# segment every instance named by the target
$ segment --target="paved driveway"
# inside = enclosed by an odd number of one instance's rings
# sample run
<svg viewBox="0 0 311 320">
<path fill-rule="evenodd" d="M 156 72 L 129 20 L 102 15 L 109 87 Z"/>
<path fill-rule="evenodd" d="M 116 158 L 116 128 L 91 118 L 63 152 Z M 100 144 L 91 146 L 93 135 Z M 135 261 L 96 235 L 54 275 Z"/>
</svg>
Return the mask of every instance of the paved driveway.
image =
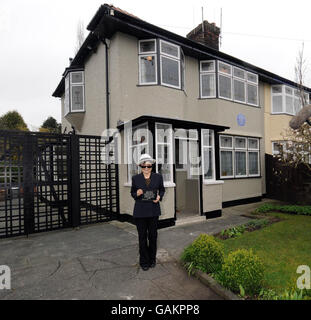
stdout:
<svg viewBox="0 0 311 320">
<path fill-rule="evenodd" d="M 215 300 L 222 299 L 196 279 L 188 276 L 186 271 L 177 262 L 180 254 L 185 246 L 190 243 L 201 233 L 215 233 L 226 227 L 245 223 L 249 218 L 242 217 L 238 211 L 224 210 L 223 217 L 209 220 L 194 224 L 168 228 L 159 230 L 158 249 L 158 263 L 156 267 L 143 272 L 138 266 L 138 243 L 136 227 L 130 224 L 115 221 L 107 223 L 86 226 L 76 230 L 71 229 L 49 232 L 11 239 L 0 239 L 0 265 L 8 265 L 11 269 L 11 290 L 0 290 L 0 299 L 122 299 L 126 300 L 147 299 L 169 300 L 173 299 L 206 300 Z"/>
</svg>

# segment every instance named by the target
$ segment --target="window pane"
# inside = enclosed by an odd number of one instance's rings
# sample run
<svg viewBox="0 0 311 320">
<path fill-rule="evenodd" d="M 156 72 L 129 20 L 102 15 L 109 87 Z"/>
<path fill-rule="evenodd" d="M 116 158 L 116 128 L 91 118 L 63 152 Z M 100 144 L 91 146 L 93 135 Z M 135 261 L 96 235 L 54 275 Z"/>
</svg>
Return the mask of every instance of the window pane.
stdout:
<svg viewBox="0 0 311 320">
<path fill-rule="evenodd" d="M 232 95 L 231 94 L 231 78 L 225 76 L 219 75 L 219 93 L 220 97 L 231 99 Z"/>
<path fill-rule="evenodd" d="M 204 61 L 206 62 L 201 62 L 201 72 L 214 72 L 215 70 L 215 61 Z"/>
<path fill-rule="evenodd" d="M 238 68 L 234 68 L 234 77 L 237 77 L 241 79 L 245 79 L 245 72 L 242 70 Z"/>
<path fill-rule="evenodd" d="M 83 73 L 81 72 L 72 72 L 71 75 L 71 80 L 72 84 L 79 83 L 83 83 Z"/>
<path fill-rule="evenodd" d="M 273 96 L 272 103 L 273 103 L 272 107 L 272 111 L 275 112 L 281 112 L 283 111 L 282 100 L 283 102 L 282 97 L 283 96 Z"/>
<path fill-rule="evenodd" d="M 248 148 L 251 149 L 259 149 L 258 140 L 259 139 L 248 139 Z"/>
<path fill-rule="evenodd" d="M 84 109 L 83 96 L 83 86 L 72 86 L 72 102 L 71 107 L 72 105 L 72 111 L 79 111 Z"/>
<path fill-rule="evenodd" d="M 289 95 L 292 95 L 293 93 L 293 89 L 292 89 L 289 87 L 285 87 L 285 93 Z"/>
<path fill-rule="evenodd" d="M 255 174 L 259 174 L 259 169 L 258 156 L 258 152 L 249 152 L 249 174 L 251 175 Z"/>
<path fill-rule="evenodd" d="M 256 74 L 248 73 L 247 74 L 247 80 L 254 83 L 258 83 L 258 78 Z"/>
<path fill-rule="evenodd" d="M 176 169 L 184 169 L 187 163 L 187 141 L 185 140 L 179 139 L 175 139 L 175 153 L 176 165 Z"/>
<path fill-rule="evenodd" d="M 70 88 L 69 81 L 69 77 L 68 75 L 65 79 L 65 90 L 64 107 L 64 115 L 65 115 L 69 112 L 70 96 Z"/>
<path fill-rule="evenodd" d="M 246 145 L 246 139 L 244 138 L 235 138 L 235 148 L 244 148 L 248 147 Z"/>
<path fill-rule="evenodd" d="M 175 46 L 165 42 L 161 41 L 161 53 L 163 53 L 179 58 L 179 47 Z"/>
<path fill-rule="evenodd" d="M 162 56 L 161 59 L 161 63 L 162 63 L 161 67 L 162 73 L 162 83 L 171 85 L 176 87 L 180 87 L 179 76 L 179 62 Z"/>
<path fill-rule="evenodd" d="M 155 83 L 156 81 L 156 61 L 155 56 L 142 56 L 144 57 L 140 57 L 140 83 Z"/>
<path fill-rule="evenodd" d="M 171 173 L 170 154 L 170 150 L 169 145 L 158 145 L 157 148 L 157 162 L 158 172 L 162 174 L 163 176 L 163 180 L 166 181 L 171 181 Z"/>
<path fill-rule="evenodd" d="M 257 87 L 257 86 L 252 85 L 248 84 L 247 86 L 248 94 L 247 102 L 251 104 L 255 104 L 256 105 L 258 104 Z"/>
<path fill-rule="evenodd" d="M 226 73 L 226 74 L 231 75 L 232 73 L 232 67 L 229 65 L 225 64 L 221 62 L 219 62 L 219 72 Z"/>
<path fill-rule="evenodd" d="M 202 74 L 201 77 L 202 95 L 202 97 L 215 97 L 216 94 L 215 89 L 216 89 L 215 82 L 215 75 L 213 74 Z"/>
<path fill-rule="evenodd" d="M 155 41 L 153 40 L 149 40 L 151 41 L 141 41 L 140 44 L 140 53 L 149 52 L 153 52 L 157 51 L 155 49 Z"/>
<path fill-rule="evenodd" d="M 212 146 L 213 132 L 213 131 L 208 129 L 204 129 L 202 130 L 203 140 L 203 146 Z"/>
<path fill-rule="evenodd" d="M 295 114 L 300 111 L 301 107 L 301 103 L 300 98 L 296 97 L 295 96 L 294 103 L 294 112 Z"/>
<path fill-rule="evenodd" d="M 245 83 L 237 80 L 234 80 L 234 100 L 241 101 L 241 102 L 245 102 Z"/>
<path fill-rule="evenodd" d="M 134 128 L 133 127 L 132 134 L 132 145 L 135 145 L 144 143 L 148 143 L 147 136 L 148 138 L 148 128 L 147 124 L 142 126 Z"/>
<path fill-rule="evenodd" d="M 273 86 L 272 89 L 272 93 L 278 94 L 276 93 L 282 93 L 282 86 Z"/>
<path fill-rule="evenodd" d="M 171 143 L 172 134 L 172 130 L 170 125 L 164 124 L 157 124 L 156 126 L 157 138 L 157 142 L 160 143 Z"/>
<path fill-rule="evenodd" d="M 225 148 L 232 148 L 232 137 L 228 137 L 222 136 L 220 138 L 220 147 Z"/>
<path fill-rule="evenodd" d="M 233 158 L 232 154 L 234 154 L 230 151 L 221 151 L 221 176 L 233 176 Z"/>
<path fill-rule="evenodd" d="M 213 179 L 213 164 L 212 149 L 210 148 L 203 148 L 204 164 L 204 179 Z"/>
<path fill-rule="evenodd" d="M 293 97 L 290 96 L 286 96 L 286 112 L 292 114 L 293 114 Z"/>
<path fill-rule="evenodd" d="M 236 151 L 235 154 L 235 158 L 236 172 L 236 176 L 241 176 L 246 175 L 246 152 L 242 152 Z"/>
</svg>

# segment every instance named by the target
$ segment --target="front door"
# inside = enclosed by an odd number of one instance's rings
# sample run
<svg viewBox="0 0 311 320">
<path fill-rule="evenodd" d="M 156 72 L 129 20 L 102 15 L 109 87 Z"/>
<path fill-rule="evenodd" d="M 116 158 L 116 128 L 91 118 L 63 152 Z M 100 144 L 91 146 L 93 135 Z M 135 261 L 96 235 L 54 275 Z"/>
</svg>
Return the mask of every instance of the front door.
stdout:
<svg viewBox="0 0 311 320">
<path fill-rule="evenodd" d="M 194 129 L 188 130 L 184 130 L 176 129 L 181 131 L 175 131 L 175 159 L 176 169 L 175 173 L 176 189 L 176 218 L 179 219 L 200 215 L 199 198 L 200 191 L 199 186 L 199 164 L 200 166 L 199 157 L 199 153 L 198 130 Z"/>
</svg>

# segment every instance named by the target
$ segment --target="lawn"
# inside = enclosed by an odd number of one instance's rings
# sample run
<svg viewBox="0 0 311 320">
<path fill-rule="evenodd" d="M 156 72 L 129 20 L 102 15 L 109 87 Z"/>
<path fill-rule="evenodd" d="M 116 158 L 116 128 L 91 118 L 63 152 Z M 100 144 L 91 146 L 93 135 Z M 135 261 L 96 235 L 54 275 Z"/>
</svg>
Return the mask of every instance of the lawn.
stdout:
<svg viewBox="0 0 311 320">
<path fill-rule="evenodd" d="M 298 265 L 306 265 L 311 267 L 311 216 L 283 214 L 284 213 L 267 213 L 268 216 L 277 216 L 284 220 L 268 226 L 262 229 L 251 232 L 246 232 L 242 235 L 236 238 L 232 238 L 220 241 L 224 244 L 226 256 L 231 251 L 242 248 L 251 249 L 261 258 L 266 267 L 265 272 L 264 287 L 273 289 L 277 292 L 283 292 L 285 289 L 296 288 L 296 281 L 301 274 L 296 273 Z"/>
</svg>

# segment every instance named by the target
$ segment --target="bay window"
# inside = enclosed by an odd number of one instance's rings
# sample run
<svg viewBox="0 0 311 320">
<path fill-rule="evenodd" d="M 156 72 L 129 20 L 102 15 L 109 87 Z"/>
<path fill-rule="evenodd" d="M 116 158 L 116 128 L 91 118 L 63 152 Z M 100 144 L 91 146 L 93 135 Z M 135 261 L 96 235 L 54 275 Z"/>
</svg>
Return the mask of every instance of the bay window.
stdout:
<svg viewBox="0 0 311 320">
<path fill-rule="evenodd" d="M 139 58 L 139 85 L 154 85 L 159 84 L 173 88 L 182 89 L 182 85 L 184 74 L 183 70 L 184 68 L 184 57 L 179 46 L 173 44 L 162 40 L 157 41 L 156 39 L 150 39 L 146 40 L 141 40 L 138 42 L 139 48 L 138 52 Z M 158 72 L 160 76 L 158 80 Z M 157 69 L 159 64 L 159 70 Z"/>
<path fill-rule="evenodd" d="M 300 91 L 292 87 L 284 85 L 275 85 L 271 87 L 271 101 L 272 107 L 271 114 L 277 114 L 284 113 L 290 115 L 294 115 L 298 113 L 302 107 L 302 100 L 301 96 Z M 303 92 L 304 103 L 309 104 L 309 93 Z"/>
<path fill-rule="evenodd" d="M 64 109 L 64 117 L 69 113 L 80 112 L 85 112 L 85 104 L 84 81 L 84 71 L 71 71 L 66 74 L 65 80 L 65 86 Z"/>
</svg>

